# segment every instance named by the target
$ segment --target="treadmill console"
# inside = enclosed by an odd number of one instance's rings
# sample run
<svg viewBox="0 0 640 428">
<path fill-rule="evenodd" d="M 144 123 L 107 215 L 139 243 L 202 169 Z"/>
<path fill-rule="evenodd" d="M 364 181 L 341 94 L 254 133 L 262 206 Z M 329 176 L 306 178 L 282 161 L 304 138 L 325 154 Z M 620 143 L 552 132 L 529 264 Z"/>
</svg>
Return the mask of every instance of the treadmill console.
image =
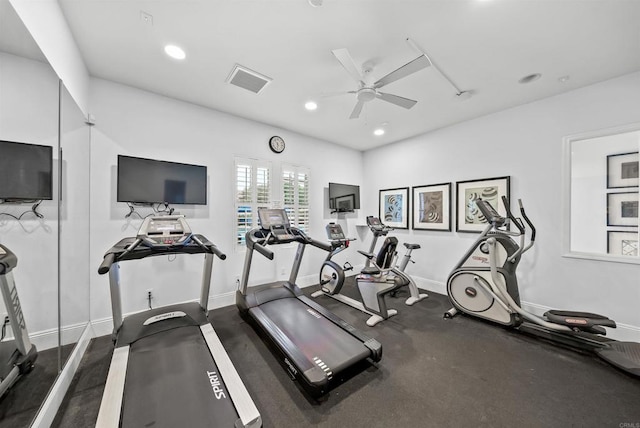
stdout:
<svg viewBox="0 0 640 428">
<path fill-rule="evenodd" d="M 138 232 L 137 236 L 146 246 L 153 247 L 182 246 L 188 244 L 192 235 L 192 232 L 183 215 L 176 216 L 154 216 L 145 218 L 143 223 Z"/>
<path fill-rule="evenodd" d="M 296 239 L 290 228 L 290 223 L 287 215 L 285 209 L 262 209 L 258 211 L 260 224 L 262 229 L 268 231 L 276 241 L 286 241 Z"/>
</svg>

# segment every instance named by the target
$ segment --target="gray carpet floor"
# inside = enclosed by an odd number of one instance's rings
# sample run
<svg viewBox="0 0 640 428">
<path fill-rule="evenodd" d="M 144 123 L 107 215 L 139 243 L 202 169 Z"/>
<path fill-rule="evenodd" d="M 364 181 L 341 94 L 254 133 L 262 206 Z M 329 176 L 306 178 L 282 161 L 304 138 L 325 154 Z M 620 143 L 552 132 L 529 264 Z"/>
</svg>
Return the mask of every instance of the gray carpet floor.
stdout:
<svg viewBox="0 0 640 428">
<path fill-rule="evenodd" d="M 11 428 L 28 427 L 36 415 L 50 388 L 54 383 L 58 374 L 58 352 L 57 348 L 39 351 L 32 371 L 21 377 L 5 395 L 0 400 L 0 428 Z M 62 360 L 66 361 L 75 345 L 71 344 L 62 347 L 60 352 Z"/>
<path fill-rule="evenodd" d="M 319 297 L 318 302 L 383 344 L 383 356 L 381 362 L 367 366 L 352 378 L 335 388 L 320 403 L 309 399 L 289 377 L 254 330 L 241 319 L 235 306 L 212 310 L 209 317 L 262 416 L 265 427 L 521 427 L 605 427 L 640 426 L 640 380 L 620 371 L 591 355 L 578 353 L 501 327 L 464 316 L 445 321 L 441 315 L 450 307 L 447 297 L 431 293 L 429 298 L 411 307 L 402 304 L 406 296 L 401 293 L 388 305 L 399 310 L 398 315 L 372 328 L 365 325 L 367 315 L 325 296 Z M 93 339 L 54 423 L 54 427 L 91 427 L 95 422 L 113 348 L 109 336 Z M 310 287 L 304 291 L 310 293 L 317 287 Z"/>
</svg>

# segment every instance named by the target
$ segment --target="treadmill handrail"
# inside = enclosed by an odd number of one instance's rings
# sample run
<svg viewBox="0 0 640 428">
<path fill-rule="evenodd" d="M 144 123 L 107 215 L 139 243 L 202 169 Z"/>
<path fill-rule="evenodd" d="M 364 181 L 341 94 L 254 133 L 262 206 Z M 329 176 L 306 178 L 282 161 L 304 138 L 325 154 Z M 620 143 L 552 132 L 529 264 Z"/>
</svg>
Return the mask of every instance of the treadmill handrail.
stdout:
<svg viewBox="0 0 640 428">
<path fill-rule="evenodd" d="M 253 248 L 265 257 L 269 259 L 269 260 L 273 260 L 274 258 L 274 252 L 262 245 L 258 243 L 254 243 Z"/>
<path fill-rule="evenodd" d="M 214 254 L 222 260 L 226 259 L 226 254 L 219 250 L 218 247 L 202 235 L 193 234 L 190 242 L 184 245 L 153 247 L 148 246 L 143 243 L 142 239 L 130 237 L 121 240 L 105 253 L 103 261 L 98 269 L 98 273 L 101 275 L 108 273 L 113 264 L 121 261 L 142 259 L 147 257 L 171 254 Z"/>
</svg>

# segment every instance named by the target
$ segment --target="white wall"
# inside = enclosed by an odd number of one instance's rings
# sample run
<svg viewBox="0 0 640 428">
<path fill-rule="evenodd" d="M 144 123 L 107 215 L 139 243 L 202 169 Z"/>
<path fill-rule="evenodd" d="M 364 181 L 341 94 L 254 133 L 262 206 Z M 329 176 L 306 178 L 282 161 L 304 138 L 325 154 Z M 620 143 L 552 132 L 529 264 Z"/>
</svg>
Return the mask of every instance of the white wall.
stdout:
<svg viewBox="0 0 640 428">
<path fill-rule="evenodd" d="M 66 22 L 57 0 L 41 0 L 37 1 L 9 0 L 18 15 L 59 77 L 66 85 L 71 95 L 85 115 L 88 113 L 89 74 L 72 34 Z"/>
<path fill-rule="evenodd" d="M 209 184 L 208 206 L 176 206 L 177 210 L 186 215 L 193 230 L 206 236 L 228 255 L 227 261 L 214 263 L 212 295 L 222 296 L 221 304 L 234 303 L 235 278 L 241 275 L 244 253 L 234 251 L 234 155 L 269 160 L 276 166 L 282 162 L 310 167 L 311 223 L 311 236 L 325 240 L 324 225 L 332 219 L 327 208 L 326 189 L 329 181 L 362 184 L 362 153 L 273 127 L 103 80 L 92 78 L 90 103 L 97 124 L 92 128 L 91 175 L 91 319 L 95 321 L 111 317 L 107 276 L 98 276 L 96 272 L 104 253 L 121 238 L 134 235 L 142 220 L 135 218 L 127 220 L 123 216 L 129 211 L 125 203 L 116 203 L 116 175 L 117 155 L 121 154 L 204 165 L 208 166 Z M 123 312 L 145 309 L 146 305 L 146 289 L 153 288 L 155 306 L 195 299 L 199 296 L 202 256 L 180 256 L 171 263 L 165 256 L 121 264 Z M 277 262 L 269 262 L 256 254 L 251 279 L 252 283 L 276 280 L 278 276 L 275 266 L 290 263 L 286 257 L 293 257 L 293 250 L 280 248 Z M 300 273 L 303 281 L 314 282 L 326 253 L 310 247 L 305 254 L 306 260 Z M 288 142 L 285 152 L 280 155 L 273 154 L 266 143 L 272 135 L 280 135 Z M 356 216 L 352 215 L 344 221 L 355 230 Z"/>
<path fill-rule="evenodd" d="M 521 296 L 523 301 L 536 305 L 559 308 L 600 312 L 613 318 L 620 323 L 640 328 L 640 266 L 636 265 L 566 258 L 562 256 L 562 225 L 563 136 L 637 122 L 640 109 L 640 98 L 631 94 L 640 94 L 640 73 L 635 73 L 439 130 L 365 153 L 363 166 L 365 187 L 363 194 L 363 208 L 369 212 L 377 212 L 379 189 L 447 182 L 466 180 L 510 175 L 512 198 L 522 198 L 527 208 L 527 212 L 538 228 L 537 246 L 524 257 L 519 270 Z M 412 274 L 433 281 L 432 287 L 442 293 L 449 272 L 475 238 L 474 234 L 450 232 L 397 231 L 400 241 L 415 241 L 423 246 L 415 254 L 416 264 L 411 267 Z M 640 330 L 635 330 L 635 340 L 640 340 Z"/>
</svg>

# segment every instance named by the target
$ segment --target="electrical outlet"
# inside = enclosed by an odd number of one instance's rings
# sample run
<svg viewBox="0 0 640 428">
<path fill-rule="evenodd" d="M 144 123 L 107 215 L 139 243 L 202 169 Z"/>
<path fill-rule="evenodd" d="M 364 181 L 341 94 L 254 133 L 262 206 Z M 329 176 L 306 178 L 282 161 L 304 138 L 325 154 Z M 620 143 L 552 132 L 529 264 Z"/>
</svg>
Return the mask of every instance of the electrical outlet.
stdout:
<svg viewBox="0 0 640 428">
<path fill-rule="evenodd" d="M 237 285 L 239 288 L 240 282 L 240 278 L 241 277 L 237 276 L 235 278 L 236 287 Z"/>
<path fill-rule="evenodd" d="M 283 268 L 281 270 L 281 276 L 286 276 L 286 270 L 287 269 Z"/>
</svg>

